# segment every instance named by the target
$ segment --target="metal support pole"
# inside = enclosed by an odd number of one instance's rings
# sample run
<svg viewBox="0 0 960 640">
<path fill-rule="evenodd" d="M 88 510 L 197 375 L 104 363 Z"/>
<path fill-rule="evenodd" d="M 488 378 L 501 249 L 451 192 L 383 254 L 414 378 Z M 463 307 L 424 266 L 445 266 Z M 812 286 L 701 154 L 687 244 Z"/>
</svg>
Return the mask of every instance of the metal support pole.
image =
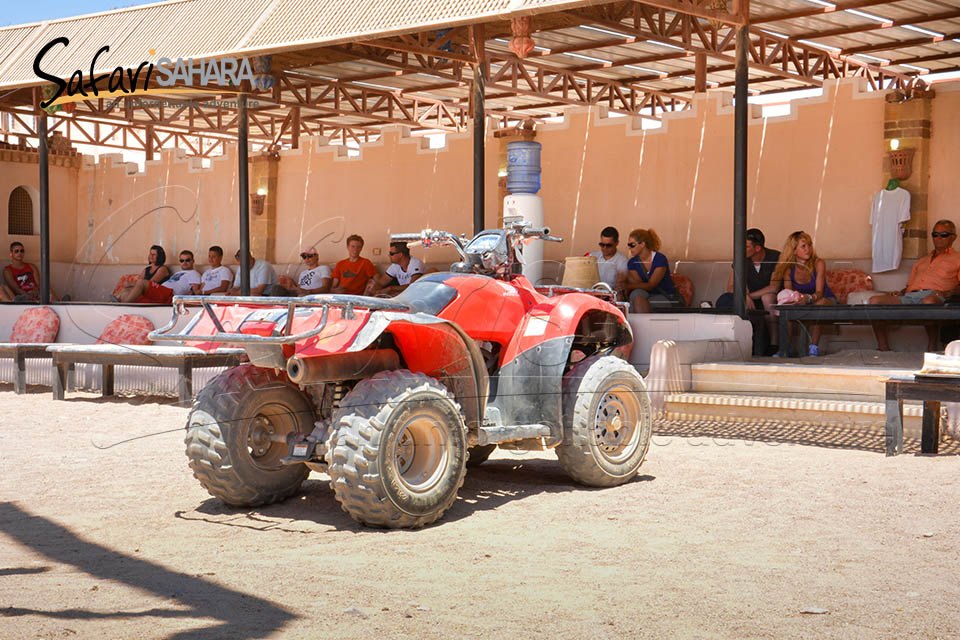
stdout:
<svg viewBox="0 0 960 640">
<path fill-rule="evenodd" d="M 50 304 L 50 269 L 49 184 L 49 158 L 47 132 L 48 128 L 47 113 L 41 113 L 38 119 L 38 148 L 40 212 L 40 274 L 41 278 L 40 287 L 40 304 Z"/>
<path fill-rule="evenodd" d="M 746 262 L 745 247 L 747 197 L 748 109 L 748 68 L 747 53 L 749 46 L 749 27 L 745 25 L 738 29 L 736 49 L 735 90 L 734 184 L 734 227 L 733 232 L 734 252 L 734 310 L 742 318 L 746 318 L 746 297 L 747 293 L 745 277 Z"/>
<path fill-rule="evenodd" d="M 249 212 L 248 143 L 247 95 L 242 93 L 239 97 L 238 132 L 238 163 L 240 251 L 240 293 L 244 296 L 250 296 L 250 249 Z"/>
<path fill-rule="evenodd" d="M 473 230 L 475 235 L 485 228 L 484 168 L 485 160 L 485 113 L 484 109 L 485 89 L 484 63 L 476 64 L 474 71 L 473 130 L 474 154 L 473 158 L 474 168 L 473 183 L 474 195 Z"/>
</svg>

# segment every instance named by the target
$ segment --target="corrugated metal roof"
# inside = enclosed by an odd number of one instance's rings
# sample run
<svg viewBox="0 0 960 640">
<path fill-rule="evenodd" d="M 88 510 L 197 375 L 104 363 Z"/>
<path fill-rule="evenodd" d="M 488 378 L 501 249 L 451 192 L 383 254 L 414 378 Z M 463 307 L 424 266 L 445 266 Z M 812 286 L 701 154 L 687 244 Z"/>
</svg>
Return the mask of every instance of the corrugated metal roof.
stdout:
<svg viewBox="0 0 960 640">
<path fill-rule="evenodd" d="M 129 8 L 84 16 L 0 29 L 0 88 L 35 85 L 43 81 L 33 73 L 33 61 L 42 46 L 56 37 L 64 36 L 70 39 L 69 48 L 54 48 L 43 58 L 43 70 L 52 75 L 68 78 L 78 67 L 88 74 L 91 58 L 102 45 L 110 45 L 110 52 L 100 57 L 96 73 L 110 72 L 116 67 L 135 67 L 145 60 L 155 61 L 159 57 L 204 58 L 301 48 L 486 20 L 544 10 L 559 10 L 593 4 L 598 0 L 409 0 L 400 2 L 361 0 L 176 0 L 171 2 Z M 21 47 L 30 40 L 35 46 Z"/>
</svg>

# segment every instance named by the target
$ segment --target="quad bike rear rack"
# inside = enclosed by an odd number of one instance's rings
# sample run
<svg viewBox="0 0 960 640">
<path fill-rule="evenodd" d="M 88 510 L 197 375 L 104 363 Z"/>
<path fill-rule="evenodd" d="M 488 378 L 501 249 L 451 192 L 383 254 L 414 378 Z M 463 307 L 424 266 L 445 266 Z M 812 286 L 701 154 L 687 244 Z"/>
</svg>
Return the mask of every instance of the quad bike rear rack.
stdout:
<svg viewBox="0 0 960 640">
<path fill-rule="evenodd" d="M 163 327 L 150 332 L 148 336 L 151 340 L 204 342 L 270 345 L 296 343 L 319 334 L 326 328 L 330 307 L 343 309 L 342 317 L 349 320 L 354 318 L 354 310 L 358 308 L 374 311 L 409 312 L 411 307 L 401 303 L 362 296 L 331 294 L 305 296 L 301 298 L 252 296 L 174 296 L 172 303 L 172 317 L 170 322 Z M 285 309 L 268 309 L 274 313 L 251 319 L 278 322 L 283 319 L 285 323 L 278 336 L 263 336 L 225 330 L 212 308 L 212 304 L 265 307 L 285 307 Z M 198 314 L 181 333 L 170 333 L 176 325 L 180 317 L 189 313 L 186 307 L 200 305 L 215 327 L 217 332 L 211 335 L 191 335 L 190 331 L 203 314 Z M 323 307 L 320 324 L 311 330 L 295 334 L 290 333 L 297 309 Z"/>
</svg>

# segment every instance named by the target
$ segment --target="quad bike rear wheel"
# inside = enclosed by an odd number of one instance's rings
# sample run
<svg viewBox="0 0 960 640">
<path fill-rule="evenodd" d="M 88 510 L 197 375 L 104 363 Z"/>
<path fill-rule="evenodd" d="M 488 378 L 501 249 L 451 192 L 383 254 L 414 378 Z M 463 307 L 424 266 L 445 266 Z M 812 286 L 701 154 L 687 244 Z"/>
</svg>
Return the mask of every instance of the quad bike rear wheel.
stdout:
<svg viewBox="0 0 960 640">
<path fill-rule="evenodd" d="M 564 376 L 563 397 L 563 415 L 564 431 L 563 442 L 556 450 L 560 463 L 574 480 L 587 486 L 608 487 L 625 483 L 636 475 L 649 447 L 652 425 L 649 397 L 642 378 L 630 364 L 612 356 L 585 359 Z"/>
<path fill-rule="evenodd" d="M 236 506 L 257 506 L 282 500 L 296 492 L 310 470 L 304 465 L 281 466 L 280 461 L 289 451 L 284 437 L 290 432 L 310 432 L 313 428 L 314 412 L 307 398 L 293 385 L 270 370 L 248 365 L 228 369 L 209 382 L 197 398 L 188 419 L 185 443 L 189 465 L 195 476 L 210 494 L 228 504 Z"/>
<path fill-rule="evenodd" d="M 415 528 L 434 522 L 453 504 L 465 476 L 466 450 L 466 431 L 459 407 L 448 390 L 435 379 L 420 373 L 399 370 L 379 373 L 359 383 L 343 399 L 333 418 L 333 429 L 327 455 L 328 471 L 336 498 L 351 517 L 364 524 L 390 528 Z"/>
</svg>

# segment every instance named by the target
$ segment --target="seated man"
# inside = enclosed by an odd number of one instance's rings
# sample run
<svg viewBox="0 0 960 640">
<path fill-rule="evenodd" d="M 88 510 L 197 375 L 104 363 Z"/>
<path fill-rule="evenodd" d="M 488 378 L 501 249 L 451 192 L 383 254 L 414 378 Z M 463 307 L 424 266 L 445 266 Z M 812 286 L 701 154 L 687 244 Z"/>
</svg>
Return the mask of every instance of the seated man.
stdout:
<svg viewBox="0 0 960 640">
<path fill-rule="evenodd" d="M 868 304 L 941 304 L 957 290 L 960 285 L 960 254 L 951 247 L 956 239 L 956 226 L 951 220 L 940 220 L 935 225 L 931 234 L 935 250 L 915 263 L 904 289 L 871 297 Z M 886 326 L 882 325 L 873 325 L 879 351 L 890 351 Z M 929 325 L 925 327 L 928 335 L 927 351 L 935 351 L 937 347 L 937 328 Z"/>
<path fill-rule="evenodd" d="M 272 265 L 264 260 L 257 260 L 250 254 L 250 296 L 259 296 L 263 295 L 266 288 L 272 285 L 277 285 L 278 278 Z M 234 285 L 226 294 L 234 297 L 240 294 L 241 269 L 238 268 L 234 280 Z M 240 249 L 235 253 L 235 258 L 239 263 L 240 259 Z"/>
<path fill-rule="evenodd" d="M 0 286 L 0 301 L 38 301 L 40 288 L 39 283 L 40 279 L 38 270 L 34 265 L 24 261 L 25 255 L 24 245 L 18 241 L 13 241 L 10 246 L 11 264 L 5 267 L 3 271 L 3 282 Z M 50 292 L 50 299 L 55 302 L 57 298 L 51 287 Z"/>
<path fill-rule="evenodd" d="M 623 291 L 628 268 L 628 258 L 618 251 L 619 233 L 615 227 L 607 226 L 600 233 L 599 250 L 587 254 L 597 258 L 597 262 L 600 281 L 604 282 L 617 291 Z"/>
<path fill-rule="evenodd" d="M 747 310 L 765 310 L 775 305 L 778 287 L 776 283 L 771 284 L 771 277 L 780 258 L 780 252 L 765 247 L 765 237 L 761 230 L 753 228 L 746 231 L 745 238 L 745 254 L 748 261 L 744 275 L 747 289 L 746 304 Z M 754 332 L 754 343 L 753 350 L 755 356 L 772 355 L 778 351 L 779 335 L 777 328 L 777 318 L 767 312 L 765 322 L 761 324 L 757 319 L 751 318 Z M 728 279 L 726 292 L 716 300 L 716 307 L 722 309 L 732 309 L 734 305 L 733 291 L 734 287 L 734 275 L 732 270 Z"/>
<path fill-rule="evenodd" d="M 174 295 L 183 295 L 200 294 L 202 282 L 199 272 L 194 269 L 194 255 L 190 250 L 185 250 L 180 253 L 179 259 L 181 270 L 173 274 L 161 284 L 141 278 L 130 290 L 134 297 L 130 299 L 121 299 L 122 302 L 165 304 L 171 304 Z"/>
<path fill-rule="evenodd" d="M 390 244 L 389 255 L 391 265 L 386 269 L 384 274 L 377 274 L 371 280 L 368 286 L 368 294 L 373 295 L 391 296 L 396 295 L 405 289 L 411 283 L 421 277 L 426 269 L 420 260 L 411 256 L 406 242 L 395 242 Z"/>
<path fill-rule="evenodd" d="M 223 249 L 217 245 L 209 247 L 208 254 L 208 262 L 210 267 L 202 276 L 202 293 L 205 295 L 226 294 L 233 278 L 233 274 L 229 268 L 222 265 Z"/>
<path fill-rule="evenodd" d="M 363 237 L 353 234 L 346 238 L 348 253 L 348 258 L 340 261 L 336 264 L 332 274 L 332 292 L 340 294 L 359 295 L 363 294 L 370 279 L 378 274 L 372 262 L 360 256 L 364 243 Z"/>
<path fill-rule="evenodd" d="M 319 264 L 318 253 L 317 249 L 312 246 L 305 249 L 300 255 L 308 269 L 299 274 L 296 289 L 297 295 L 301 296 L 326 293 L 330 292 L 332 280 L 332 275 L 329 267 Z"/>
</svg>

